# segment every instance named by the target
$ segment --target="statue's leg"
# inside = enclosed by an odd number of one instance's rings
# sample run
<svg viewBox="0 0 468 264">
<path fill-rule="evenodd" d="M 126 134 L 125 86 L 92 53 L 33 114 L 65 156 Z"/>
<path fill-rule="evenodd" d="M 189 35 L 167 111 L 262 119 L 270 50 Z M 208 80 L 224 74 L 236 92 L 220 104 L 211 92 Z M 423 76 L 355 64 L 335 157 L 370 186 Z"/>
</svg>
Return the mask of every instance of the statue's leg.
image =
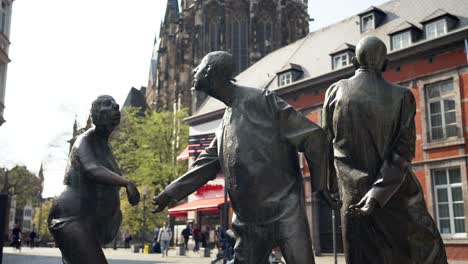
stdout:
<svg viewBox="0 0 468 264">
<path fill-rule="evenodd" d="M 92 229 L 86 225 L 82 220 L 74 220 L 62 224 L 62 225 L 51 230 L 51 232 L 55 239 L 57 244 L 61 251 L 64 264 L 108 264 L 95 233 Z"/>
<path fill-rule="evenodd" d="M 304 210 L 298 209 L 297 213 L 283 219 L 280 219 L 277 224 L 278 228 L 278 243 L 286 261 L 286 263 L 303 264 L 315 264 L 313 253 L 310 233 L 308 221 Z"/>
<path fill-rule="evenodd" d="M 236 243 L 234 249 L 234 264 L 267 264 L 274 242 L 274 237 L 270 234 L 274 233 L 272 231 L 273 225 L 251 225 L 240 223 L 239 221 L 235 220 L 232 225 L 236 238 Z"/>
</svg>

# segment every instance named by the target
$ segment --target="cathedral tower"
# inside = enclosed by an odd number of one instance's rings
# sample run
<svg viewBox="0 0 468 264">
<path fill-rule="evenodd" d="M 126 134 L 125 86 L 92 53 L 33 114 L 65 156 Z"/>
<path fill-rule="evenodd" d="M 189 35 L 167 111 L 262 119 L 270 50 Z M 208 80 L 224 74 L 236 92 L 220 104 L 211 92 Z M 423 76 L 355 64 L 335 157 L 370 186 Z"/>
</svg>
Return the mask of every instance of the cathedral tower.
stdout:
<svg viewBox="0 0 468 264">
<path fill-rule="evenodd" d="M 205 96 L 200 93 L 193 97 L 191 91 L 192 83 L 192 69 L 199 63 L 206 53 L 216 50 L 224 50 L 233 54 L 238 74 L 270 52 L 306 36 L 309 31 L 309 17 L 307 11 L 307 0 L 181 0 L 180 7 L 177 0 L 168 0 L 165 19 L 162 23 L 159 38 L 155 45 L 151 66 L 147 97 L 148 104 L 153 108 L 161 110 L 176 110 L 182 107 L 188 107 L 193 113 L 203 101 Z"/>
</svg>

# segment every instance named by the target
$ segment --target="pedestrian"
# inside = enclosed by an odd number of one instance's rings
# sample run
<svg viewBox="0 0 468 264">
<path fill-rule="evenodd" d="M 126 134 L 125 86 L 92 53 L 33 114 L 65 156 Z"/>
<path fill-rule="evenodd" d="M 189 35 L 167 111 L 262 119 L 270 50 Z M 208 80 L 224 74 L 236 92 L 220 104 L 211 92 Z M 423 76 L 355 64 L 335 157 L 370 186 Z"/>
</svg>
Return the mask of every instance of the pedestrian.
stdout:
<svg viewBox="0 0 468 264">
<path fill-rule="evenodd" d="M 188 241 L 191 234 L 190 226 L 187 224 L 186 228 L 183 230 L 181 234 L 182 234 L 184 241 L 184 245 L 186 250 L 188 250 Z"/>
<path fill-rule="evenodd" d="M 162 228 L 160 229 L 159 234 L 159 238 L 158 240 L 161 244 L 161 252 L 163 257 L 165 256 L 167 257 L 168 255 L 169 243 L 172 238 L 172 232 L 167 222 L 164 222 L 164 224 Z"/>
<path fill-rule="evenodd" d="M 203 248 L 207 248 L 208 232 L 208 226 L 207 226 L 203 228 L 201 234 L 201 240 L 202 246 Z"/>
<path fill-rule="evenodd" d="M 126 249 L 130 248 L 130 242 L 132 238 L 128 230 L 124 233 L 124 246 Z"/>
<path fill-rule="evenodd" d="M 21 241 L 22 231 L 19 224 L 15 224 L 15 226 L 12 231 L 12 241 L 11 246 L 12 246 L 18 250 L 21 250 Z"/>
<path fill-rule="evenodd" d="M 35 247 L 35 240 L 37 235 L 34 229 L 33 229 L 30 234 L 29 236 L 30 240 L 30 247 L 33 248 Z"/>
<path fill-rule="evenodd" d="M 192 233 L 195 244 L 195 246 L 193 250 L 194 252 L 198 252 L 199 248 L 200 238 L 200 229 L 195 224 L 195 226 Z"/>
<path fill-rule="evenodd" d="M 210 225 L 208 228 L 208 244 L 210 249 L 214 249 L 215 248 L 216 240 L 216 233 L 214 228 Z"/>
</svg>

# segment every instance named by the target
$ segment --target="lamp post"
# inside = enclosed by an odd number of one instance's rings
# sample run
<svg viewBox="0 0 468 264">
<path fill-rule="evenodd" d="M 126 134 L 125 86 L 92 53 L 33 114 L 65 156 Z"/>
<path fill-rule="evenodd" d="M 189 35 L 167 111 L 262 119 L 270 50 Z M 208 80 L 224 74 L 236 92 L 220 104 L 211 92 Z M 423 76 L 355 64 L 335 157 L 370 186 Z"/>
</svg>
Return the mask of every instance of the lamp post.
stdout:
<svg viewBox="0 0 468 264">
<path fill-rule="evenodd" d="M 3 251 L 4 238 L 5 232 L 5 228 L 8 223 L 8 196 L 9 182 L 8 175 L 9 171 L 5 168 L 3 172 L 4 175 L 3 190 L 1 190 L 0 195 L 0 236 L 1 234 L 0 241 L 0 264 L 2 263 Z"/>
<path fill-rule="evenodd" d="M 146 202 L 147 194 L 148 190 L 146 186 L 144 187 L 143 188 L 143 200 L 142 198 L 143 203 L 142 220 L 142 229 L 141 236 L 143 244 L 143 248 L 144 247 L 146 240 L 146 209 L 147 211 Z"/>
</svg>

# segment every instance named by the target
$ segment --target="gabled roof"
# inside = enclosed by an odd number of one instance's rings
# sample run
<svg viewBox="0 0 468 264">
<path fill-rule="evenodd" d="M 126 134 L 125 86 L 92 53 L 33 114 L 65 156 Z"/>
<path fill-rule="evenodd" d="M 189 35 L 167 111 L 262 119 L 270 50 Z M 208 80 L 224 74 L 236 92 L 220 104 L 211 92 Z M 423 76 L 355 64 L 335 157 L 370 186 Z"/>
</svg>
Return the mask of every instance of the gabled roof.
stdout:
<svg viewBox="0 0 468 264">
<path fill-rule="evenodd" d="M 389 32 L 388 35 L 392 35 L 403 31 L 408 30 L 412 28 L 419 30 L 421 30 L 422 29 L 418 27 L 411 23 L 407 21 L 405 21 L 399 25 Z"/>
<path fill-rule="evenodd" d="M 372 6 L 367 9 L 356 15 L 360 16 L 373 12 L 382 13 L 380 14 L 384 14 L 386 13 L 382 10 L 374 6 Z"/>
<path fill-rule="evenodd" d="M 145 95 L 146 88 L 142 86 L 141 90 L 135 89 L 137 88 L 132 87 L 122 107 L 122 108 L 129 107 L 138 107 L 143 112 L 147 110 L 148 106 L 146 102 Z"/>
<path fill-rule="evenodd" d="M 283 73 L 290 70 L 303 71 L 301 66 L 293 63 L 288 63 L 288 64 L 281 68 L 277 73 L 278 74 Z"/>
<path fill-rule="evenodd" d="M 443 9 L 440 8 L 438 9 L 423 19 L 420 23 L 423 24 L 427 23 L 438 18 L 445 16 L 449 16 L 453 18 L 455 18 L 457 17 L 453 15 Z M 467 4 L 466 2 L 465 4 Z"/>
<path fill-rule="evenodd" d="M 431 16 L 439 8 L 459 18 L 458 29 L 468 28 L 468 4 L 463 0 L 392 0 L 377 7 L 387 14 L 387 19 L 383 24 L 371 32 L 361 33 L 359 24 L 360 20 L 359 16 L 355 15 L 329 26 L 322 28 L 310 33 L 305 37 L 289 45 L 272 52 L 239 74 L 236 78 L 239 84 L 274 91 L 279 90 L 276 73 L 290 63 L 301 65 L 304 74 L 301 82 L 327 75 L 333 72 L 330 58 L 330 54 L 337 50 L 344 42 L 354 46 L 363 36 L 373 35 L 381 39 L 387 46 L 391 47 L 389 34 L 405 22 L 422 29 L 421 21 Z M 226 106 L 210 96 L 192 117 L 199 117 L 215 111 L 221 111 Z M 285 90 L 288 86 L 280 88 Z M 364 13 L 373 9 L 367 9 Z"/>
<path fill-rule="evenodd" d="M 331 56 L 345 51 L 350 50 L 354 51 L 355 50 L 355 46 L 348 43 L 344 43 L 342 44 L 337 48 L 329 54 Z"/>
</svg>

